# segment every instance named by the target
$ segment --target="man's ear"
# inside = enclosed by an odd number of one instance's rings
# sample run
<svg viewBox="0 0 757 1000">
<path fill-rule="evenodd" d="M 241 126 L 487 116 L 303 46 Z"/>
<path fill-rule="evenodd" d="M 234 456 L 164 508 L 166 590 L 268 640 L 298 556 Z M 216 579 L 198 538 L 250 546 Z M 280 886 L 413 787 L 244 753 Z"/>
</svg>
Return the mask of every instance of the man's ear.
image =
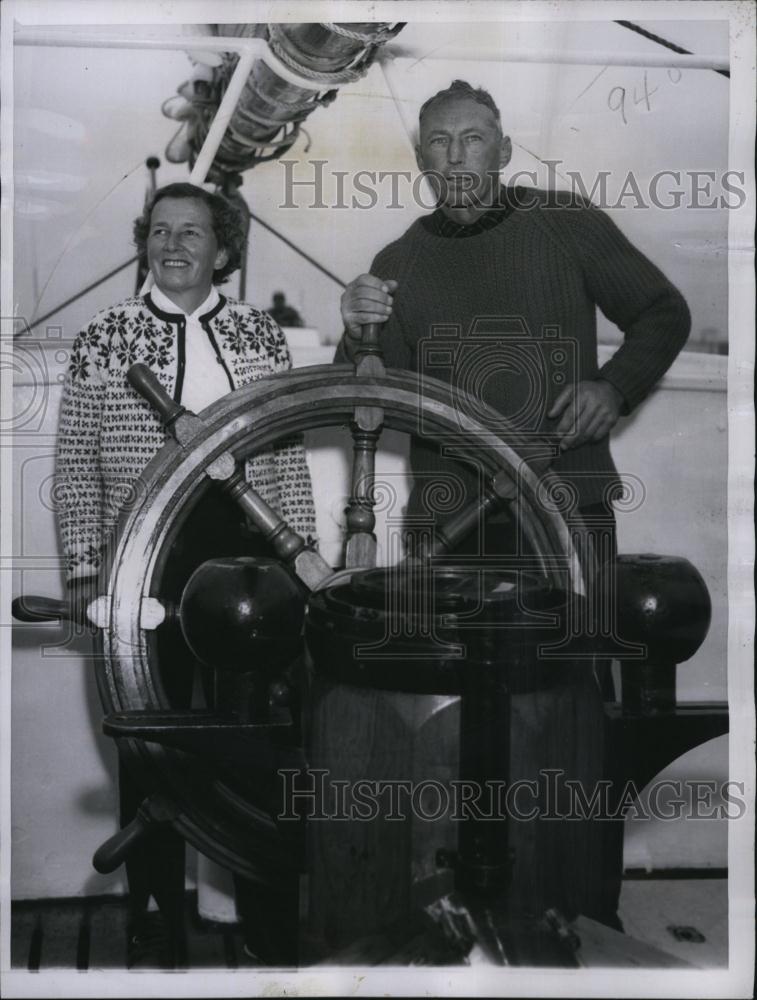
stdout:
<svg viewBox="0 0 757 1000">
<path fill-rule="evenodd" d="M 226 248 L 222 248 L 218 250 L 215 259 L 214 266 L 214 270 L 219 270 L 225 266 L 229 260 L 229 254 Z"/>
<path fill-rule="evenodd" d="M 415 156 L 417 165 L 420 170 L 424 172 L 425 168 L 423 162 L 422 152 L 420 144 L 416 144 L 414 148 L 415 150 Z"/>
<path fill-rule="evenodd" d="M 502 169 L 508 165 L 512 156 L 512 144 L 509 136 L 503 136 L 500 148 L 500 161 L 499 159 L 500 169 Z"/>
</svg>

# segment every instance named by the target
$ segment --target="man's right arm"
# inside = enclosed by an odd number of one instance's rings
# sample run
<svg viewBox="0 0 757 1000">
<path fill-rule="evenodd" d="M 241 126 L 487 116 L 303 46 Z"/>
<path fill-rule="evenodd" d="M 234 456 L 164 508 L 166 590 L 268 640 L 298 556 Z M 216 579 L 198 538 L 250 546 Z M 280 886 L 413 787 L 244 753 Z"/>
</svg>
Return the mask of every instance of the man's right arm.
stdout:
<svg viewBox="0 0 757 1000">
<path fill-rule="evenodd" d="M 380 339 L 387 367 L 407 368 L 409 364 L 409 356 L 399 324 L 394 313 L 394 293 L 398 287 L 398 281 L 394 279 L 384 279 L 373 274 L 362 274 L 347 286 L 341 298 L 341 313 L 344 326 L 344 333 L 338 345 L 334 359 L 335 363 L 352 363 L 362 337 L 362 326 L 371 323 L 381 324 Z"/>
</svg>

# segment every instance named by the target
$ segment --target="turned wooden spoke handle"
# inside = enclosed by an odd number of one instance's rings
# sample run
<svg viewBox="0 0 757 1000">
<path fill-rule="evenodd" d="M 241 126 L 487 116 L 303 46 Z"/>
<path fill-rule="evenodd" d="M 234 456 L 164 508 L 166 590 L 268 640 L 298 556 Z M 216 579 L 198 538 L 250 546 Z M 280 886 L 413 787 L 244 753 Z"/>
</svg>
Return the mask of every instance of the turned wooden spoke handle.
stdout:
<svg viewBox="0 0 757 1000">
<path fill-rule="evenodd" d="M 359 352 L 364 353 L 378 353 L 380 350 L 380 324 L 376 323 L 370 323 L 362 325 L 362 335 L 360 343 Z"/>
<path fill-rule="evenodd" d="M 142 802 L 133 820 L 102 844 L 95 853 L 92 860 L 93 868 L 103 875 L 115 871 L 125 860 L 127 856 L 150 832 L 158 824 L 170 821 L 178 814 L 177 808 L 169 801 L 158 795 L 154 795 Z"/>
<path fill-rule="evenodd" d="M 184 407 L 174 401 L 149 367 L 142 363 L 137 363 L 128 368 L 127 379 L 130 384 L 160 415 L 165 426 L 176 420 L 182 413 L 186 412 Z"/>
<path fill-rule="evenodd" d="M 150 829 L 149 821 L 145 821 L 139 814 L 125 827 L 102 844 L 95 853 L 92 860 L 93 866 L 98 873 L 105 874 L 115 871 L 124 861 L 131 850 L 140 842 Z"/>
<path fill-rule="evenodd" d="M 29 623 L 64 621 L 84 622 L 84 609 L 79 609 L 69 601 L 34 595 L 24 595 L 16 598 L 12 601 L 11 609 L 13 617 L 22 622 Z"/>
</svg>

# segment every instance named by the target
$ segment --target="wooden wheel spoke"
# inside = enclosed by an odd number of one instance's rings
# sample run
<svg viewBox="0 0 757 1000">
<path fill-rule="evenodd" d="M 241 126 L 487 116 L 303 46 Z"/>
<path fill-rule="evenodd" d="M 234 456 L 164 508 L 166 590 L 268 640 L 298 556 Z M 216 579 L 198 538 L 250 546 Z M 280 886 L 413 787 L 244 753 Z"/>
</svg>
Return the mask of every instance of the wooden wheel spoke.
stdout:
<svg viewBox="0 0 757 1000">
<path fill-rule="evenodd" d="M 353 457 L 350 500 L 346 512 L 347 537 L 345 549 L 345 564 L 347 568 L 374 567 L 376 560 L 375 516 L 373 510 L 375 504 L 374 493 L 375 455 L 383 426 L 384 414 L 381 408 L 358 406 L 355 410 L 351 428 L 353 440 Z"/>
<path fill-rule="evenodd" d="M 245 479 L 241 472 L 237 471 L 234 475 L 224 482 L 222 487 L 241 508 L 272 545 L 278 557 L 291 566 L 296 574 L 308 588 L 312 589 L 333 572 L 330 566 L 315 550 L 308 547 L 305 541 L 261 496 Z"/>
<path fill-rule="evenodd" d="M 307 546 L 305 541 L 260 495 L 245 479 L 229 452 L 224 452 L 207 466 L 206 475 L 222 483 L 222 489 L 234 499 L 272 545 L 277 555 L 290 566 L 305 585 L 312 589 L 332 573 L 331 568 L 317 552 Z M 160 414 L 167 429 L 182 447 L 190 446 L 194 438 L 206 429 L 201 419 L 172 400 L 152 371 L 144 364 L 135 364 L 130 368 L 127 376 L 131 384 L 153 407 Z"/>
<path fill-rule="evenodd" d="M 498 474 L 487 485 L 479 498 L 469 503 L 441 528 L 437 528 L 433 535 L 421 545 L 418 556 L 424 559 L 450 552 L 487 517 L 500 510 L 514 497 L 514 492 L 511 497 L 502 476 Z"/>
</svg>

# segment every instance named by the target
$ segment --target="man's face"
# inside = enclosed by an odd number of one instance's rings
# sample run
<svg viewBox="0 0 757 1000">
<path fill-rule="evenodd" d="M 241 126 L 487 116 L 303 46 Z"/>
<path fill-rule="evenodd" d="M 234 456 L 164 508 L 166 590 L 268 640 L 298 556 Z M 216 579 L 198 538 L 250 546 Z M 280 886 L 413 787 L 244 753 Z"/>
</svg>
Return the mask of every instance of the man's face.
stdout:
<svg viewBox="0 0 757 1000">
<path fill-rule="evenodd" d="M 454 97 L 433 106 L 424 114 L 420 127 L 420 141 L 416 149 L 416 156 L 419 167 L 426 171 L 443 208 L 448 210 L 486 208 L 491 202 L 492 192 L 497 190 L 499 172 L 510 159 L 510 139 L 503 136 L 497 119 L 489 108 L 467 97 Z"/>
<path fill-rule="evenodd" d="M 226 250 L 220 250 L 213 229 L 211 212 L 206 204 L 198 199 L 167 197 L 158 202 L 152 210 L 147 245 L 148 263 L 158 288 L 178 305 L 188 311 L 192 311 L 205 300 L 210 291 L 214 270 L 223 266 L 228 258 Z"/>
</svg>

